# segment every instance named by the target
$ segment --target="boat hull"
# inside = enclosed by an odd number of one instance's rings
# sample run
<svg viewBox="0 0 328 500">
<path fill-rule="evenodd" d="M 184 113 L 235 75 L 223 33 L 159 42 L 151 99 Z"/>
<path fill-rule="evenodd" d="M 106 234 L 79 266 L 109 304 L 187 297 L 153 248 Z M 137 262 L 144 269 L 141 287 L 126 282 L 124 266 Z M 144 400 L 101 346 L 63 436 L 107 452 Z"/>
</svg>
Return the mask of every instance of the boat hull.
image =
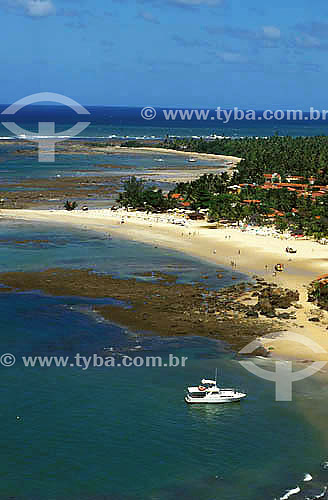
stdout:
<svg viewBox="0 0 328 500">
<path fill-rule="evenodd" d="M 203 399 L 197 398 L 190 398 L 187 396 L 185 396 L 185 402 L 188 404 L 217 404 L 232 403 L 239 402 L 246 396 L 242 396 L 235 398 L 223 397 L 219 399 L 219 398 L 215 400 L 214 399 L 212 400 L 204 398 Z"/>
</svg>

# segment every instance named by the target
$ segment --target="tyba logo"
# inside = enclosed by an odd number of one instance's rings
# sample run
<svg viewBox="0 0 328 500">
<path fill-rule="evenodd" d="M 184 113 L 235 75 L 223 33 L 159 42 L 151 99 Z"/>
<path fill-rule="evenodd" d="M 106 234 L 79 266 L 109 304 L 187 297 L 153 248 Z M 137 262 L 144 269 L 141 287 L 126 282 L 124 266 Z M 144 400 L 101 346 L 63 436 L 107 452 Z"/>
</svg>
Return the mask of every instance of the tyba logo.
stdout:
<svg viewBox="0 0 328 500">
<path fill-rule="evenodd" d="M 275 389 L 276 401 L 292 401 L 292 386 L 293 382 L 300 381 L 313 375 L 323 368 L 327 364 L 328 360 L 324 361 L 316 361 L 312 363 L 304 369 L 293 372 L 292 361 L 275 361 L 275 371 L 266 370 L 260 367 L 249 359 L 248 361 L 239 361 L 240 364 L 247 370 L 260 378 L 271 381 L 275 383 Z M 286 332 L 283 336 L 283 340 L 295 342 L 307 346 L 315 353 L 327 355 L 327 351 L 318 344 L 307 337 L 291 332 Z M 259 342 L 254 340 L 238 352 L 243 355 L 252 353 L 260 346 Z"/>
<path fill-rule="evenodd" d="M 0 122 L 9 130 L 17 136 L 26 140 L 38 143 L 38 158 L 39 162 L 55 162 L 55 144 L 76 136 L 89 126 L 91 122 L 78 122 L 71 128 L 59 134 L 55 134 L 55 121 L 43 122 L 38 122 L 38 132 L 36 133 L 25 130 L 12 121 Z M 53 102 L 64 105 L 69 107 L 79 115 L 90 115 L 89 111 L 77 102 L 63 95 L 49 92 L 44 92 L 31 95 L 17 101 L 2 111 L 1 115 L 14 115 L 23 108 L 31 104 L 35 104 L 41 102 Z"/>
</svg>

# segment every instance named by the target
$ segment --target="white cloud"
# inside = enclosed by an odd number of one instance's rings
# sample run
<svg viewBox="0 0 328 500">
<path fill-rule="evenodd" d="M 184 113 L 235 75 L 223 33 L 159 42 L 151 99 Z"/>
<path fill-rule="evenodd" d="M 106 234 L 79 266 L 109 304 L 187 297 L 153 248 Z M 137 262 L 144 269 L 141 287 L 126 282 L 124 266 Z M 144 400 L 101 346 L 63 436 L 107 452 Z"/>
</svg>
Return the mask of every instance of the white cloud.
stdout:
<svg viewBox="0 0 328 500">
<path fill-rule="evenodd" d="M 297 36 L 295 39 L 295 43 L 298 47 L 303 48 L 318 48 L 322 47 L 322 45 L 321 41 L 317 38 L 313 36 L 307 35 L 306 34 L 301 36 Z M 325 48 L 327 48 L 326 46 L 325 44 Z"/>
<path fill-rule="evenodd" d="M 268 39 L 272 40 L 276 40 L 280 39 L 281 35 L 281 33 L 280 29 L 274 26 L 263 26 L 262 28 L 263 36 Z"/>
<path fill-rule="evenodd" d="M 256 30 L 252 30 L 245 28 L 237 27 L 226 25 L 224 26 L 221 25 L 217 26 L 207 26 L 206 28 L 209 33 L 229 36 L 233 38 L 253 41 L 255 42 L 259 41 L 263 41 L 275 42 L 281 38 L 281 32 L 279 28 L 275 26 L 263 26 Z"/>
<path fill-rule="evenodd" d="M 224 0 L 170 0 L 170 3 L 180 6 L 185 7 L 194 7 L 209 6 L 211 7 L 222 6 L 224 2 Z"/>
<path fill-rule="evenodd" d="M 10 0 L 7 2 L 7 6 L 10 10 L 17 11 L 22 11 L 26 16 L 36 18 L 40 18 L 49 16 L 56 13 L 55 6 L 51 0 Z"/>
<path fill-rule="evenodd" d="M 26 9 L 26 14 L 31 17 L 45 17 L 51 15 L 55 13 L 55 7 L 52 2 L 51 0 L 29 0 L 26 2 L 25 11 Z"/>
<path fill-rule="evenodd" d="M 225 51 L 217 54 L 217 55 L 222 62 L 227 63 L 248 63 L 247 58 L 246 58 L 239 53 L 237 52 L 229 51 Z"/>
<path fill-rule="evenodd" d="M 211 8 L 220 7 L 224 7 L 226 0 L 139 0 L 142 2 L 148 2 L 157 7 L 170 6 L 188 9 L 198 9 L 204 7 L 213 7 Z M 119 0 L 122 1 L 124 0 Z"/>
<path fill-rule="evenodd" d="M 138 17 L 142 19 L 147 22 L 155 24 L 160 24 L 157 18 L 156 18 L 149 12 L 142 11 L 144 12 L 139 12 Z"/>
</svg>

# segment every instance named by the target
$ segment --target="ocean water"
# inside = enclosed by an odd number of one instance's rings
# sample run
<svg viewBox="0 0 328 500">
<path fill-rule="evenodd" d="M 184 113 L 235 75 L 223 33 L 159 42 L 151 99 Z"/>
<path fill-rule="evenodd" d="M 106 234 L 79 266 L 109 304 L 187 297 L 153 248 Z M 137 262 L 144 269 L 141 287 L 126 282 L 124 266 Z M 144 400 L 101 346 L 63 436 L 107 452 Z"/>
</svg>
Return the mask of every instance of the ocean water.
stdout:
<svg viewBox="0 0 328 500">
<path fill-rule="evenodd" d="M 294 384 L 293 402 L 275 402 L 273 383 L 257 378 L 245 371 L 236 358 L 222 343 L 197 337 L 197 331 L 190 332 L 193 336 L 160 338 L 135 332 L 104 321 L 93 310 L 93 304 L 108 302 L 112 299 L 89 299 L 77 297 L 51 297 L 35 291 L 30 293 L 1 293 L 0 298 L 1 330 L 0 353 L 13 353 L 17 358 L 13 367 L 1 366 L 0 499 L 37 500 L 219 500 L 264 500 L 286 498 L 300 489 L 291 499 L 319 498 L 328 483 L 327 383 L 325 377 L 308 379 Z M 136 277 L 143 280 L 145 271 L 154 270 L 177 275 L 180 282 L 197 282 L 205 274 L 210 277 L 202 283 L 210 288 L 229 285 L 247 278 L 226 269 L 222 280 L 216 280 L 217 266 L 168 250 L 119 239 L 101 232 L 0 219 L 0 271 L 36 271 L 51 267 L 90 268 L 123 278 Z M 151 137 L 207 135 L 213 132 L 232 136 L 281 134 L 300 135 L 317 135 L 326 131 L 325 123 L 253 123 L 233 123 L 223 129 L 212 124 L 179 123 L 173 128 L 159 119 L 147 125 L 139 118 L 140 110 L 125 108 L 91 108 L 91 124 L 82 136 L 101 140 L 110 136 Z M 165 163 L 156 162 L 157 155 L 70 155 L 58 157 L 54 164 L 39 164 L 33 156 L 16 153 L 17 145 L 3 141 L 0 145 L 0 177 L 2 184 L 29 178 L 68 176 L 127 174 L 164 166 L 183 166 L 186 161 L 177 155 L 165 156 Z M 72 362 L 76 354 L 90 356 L 102 354 L 104 347 L 112 347 L 118 361 L 124 356 L 162 356 L 165 362 L 169 355 L 189 357 L 185 367 L 89 367 L 86 371 L 79 367 L 24 367 L 21 356 L 68 356 Z M 217 406 L 187 406 L 183 399 L 185 387 L 213 374 L 217 367 L 222 385 L 239 387 L 249 394 L 241 404 Z M 16 121 L 27 129 L 37 131 L 37 121 L 55 121 L 62 133 L 76 122 L 76 116 L 63 108 L 31 107 L 24 110 Z M 275 369 L 271 361 L 258 360 L 264 369 Z M 0 125 L 0 137 L 8 137 L 8 131 Z M 105 164 L 120 165 L 121 169 L 107 169 Z M 312 480 L 304 483 L 304 474 L 311 474 Z"/>
<path fill-rule="evenodd" d="M 311 379 L 295 384 L 293 402 L 275 402 L 273 385 L 246 372 L 235 357 L 220 343 L 195 336 L 162 338 L 142 335 L 102 320 L 92 309 L 93 300 L 77 297 L 52 297 L 36 292 L 30 293 L 2 293 L 0 303 L 2 324 L 0 353 L 12 353 L 17 357 L 14 367 L 1 366 L 0 498 L 56 500 L 172 500 L 178 498 L 189 500 L 269 500 L 279 498 L 299 485 L 303 492 L 291 498 L 315 498 L 328 483 L 328 472 L 324 464 L 328 459 L 326 423 L 328 415 L 327 401 L 328 389 L 324 382 Z M 181 281 L 194 282 L 203 273 L 210 275 L 209 286 L 218 285 L 213 276 L 217 267 L 175 252 L 113 238 L 105 234 L 61 227 L 1 220 L 0 270 L 37 270 L 52 266 L 89 267 L 123 277 L 140 275 L 151 266 L 162 271 L 177 273 Z M 73 361 L 76 353 L 86 356 L 99 355 L 108 346 L 113 348 L 117 360 L 123 356 L 162 356 L 165 362 L 169 355 L 189 357 L 185 367 L 89 367 L 86 371 L 78 367 L 24 367 L 20 356 L 67 356 Z M 213 376 L 216 367 L 223 385 L 239 387 L 248 393 L 248 398 L 240 404 L 216 406 L 187 406 L 183 399 L 185 386 L 199 383 L 200 378 Z M 267 369 L 273 369 L 271 361 L 258 360 Z M 312 474 L 312 482 L 302 482 L 305 473 Z M 225 285 L 233 283 L 227 270 Z"/>
<path fill-rule="evenodd" d="M 0 142 L 0 180 L 3 185 L 20 182 L 21 180 L 36 179 L 53 179 L 59 177 L 75 177 L 80 178 L 85 176 L 102 177 L 106 183 L 106 177 L 122 176 L 127 177 L 136 174 L 143 174 L 147 176 L 148 171 L 156 169 L 158 174 L 163 170 L 175 168 L 180 169 L 190 165 L 185 157 L 177 154 L 149 154 L 135 153 L 93 154 L 69 155 L 57 154 L 55 163 L 39 163 L 37 153 L 29 154 L 17 153 L 17 144 L 4 144 Z M 203 167 L 224 167 L 222 160 L 211 160 L 203 159 L 197 163 Z M 28 151 L 30 147 L 21 146 Z"/>
<path fill-rule="evenodd" d="M 27 131 L 38 132 L 38 122 L 56 122 L 56 132 L 65 138 L 65 132 L 78 121 L 90 122 L 90 125 L 78 136 L 84 138 L 100 139 L 115 138 L 163 138 L 167 136 L 182 136 L 187 137 L 198 136 L 223 135 L 231 137 L 254 136 L 269 136 L 275 134 L 297 136 L 326 135 L 328 130 L 327 120 L 310 120 L 308 114 L 304 113 L 306 120 L 256 120 L 252 121 L 245 119 L 230 120 L 227 124 L 212 118 L 216 116 L 213 109 L 206 120 L 197 120 L 194 116 L 191 120 L 184 119 L 166 120 L 162 108 L 156 108 L 156 117 L 152 120 L 144 120 L 141 115 L 142 107 L 86 106 L 90 115 L 78 115 L 69 108 L 59 105 L 29 105 L 10 117 L 3 115 L 1 121 L 13 121 Z M 13 137 L 13 134 L 0 123 L 0 137 Z M 0 106 L 0 114 L 8 106 L 4 104 Z M 261 110 L 255 116 L 260 116 Z"/>
<path fill-rule="evenodd" d="M 169 274 L 173 274 L 178 277 L 177 281 L 183 283 L 201 282 L 208 288 L 214 288 L 228 286 L 245 280 L 246 276 L 236 271 L 232 272 L 224 268 L 204 261 L 200 261 L 194 258 L 171 249 L 167 249 L 115 237 L 115 225 L 110 233 L 110 225 L 106 231 L 93 231 L 84 228 L 78 229 L 52 223 L 47 224 L 38 222 L 6 219 L 1 219 L 0 248 L 0 272 L 13 271 L 37 271 L 53 267 L 63 267 L 73 269 L 91 268 L 100 272 L 106 272 L 118 278 L 129 278 L 148 279 L 143 276 L 144 272 L 155 271 Z M 215 272 L 225 270 L 221 279 L 216 279 Z M 209 275 L 208 279 L 202 280 L 201 275 Z M 234 280 L 230 279 L 233 273 Z"/>
<path fill-rule="evenodd" d="M 87 140 L 98 142 L 117 138 L 141 138 L 146 140 L 170 136 L 183 137 L 207 137 L 213 134 L 235 138 L 247 136 L 266 137 L 274 134 L 296 136 L 326 135 L 328 130 L 327 122 L 322 120 L 304 121 L 273 120 L 265 121 L 234 120 L 225 124 L 211 120 L 212 116 L 205 120 L 200 121 L 195 119 L 169 121 L 165 119 L 162 109 L 157 109 L 157 114 L 154 120 L 144 120 L 141 116 L 141 108 L 117 107 L 98 107 L 86 106 L 91 115 L 78 115 L 67 107 L 51 105 L 29 105 L 10 117 L 2 114 L 0 124 L 0 180 L 3 185 L 28 179 L 66 177 L 101 176 L 105 178 L 109 176 L 126 176 L 143 173 L 156 169 L 160 173 L 161 169 L 185 167 L 188 163 L 184 156 L 173 154 L 143 154 L 139 153 L 91 154 L 58 154 L 55 163 L 39 163 L 36 152 L 28 152 L 37 145 L 33 140 L 30 144 L 22 143 L 18 149 L 17 142 L 11 144 L 9 140 L 18 138 L 3 125 L 6 120 L 14 121 L 28 133 L 38 132 L 40 122 L 54 122 L 56 126 L 56 133 L 67 138 L 64 131 L 71 128 L 79 120 L 91 122 L 89 126 L 75 138 L 82 141 Z M 215 166 L 222 167 L 222 161 L 201 159 L 198 163 L 204 166 Z M 0 106 L 0 113 L 8 106 L 4 104 Z M 22 154 L 25 149 L 28 154 Z"/>
</svg>

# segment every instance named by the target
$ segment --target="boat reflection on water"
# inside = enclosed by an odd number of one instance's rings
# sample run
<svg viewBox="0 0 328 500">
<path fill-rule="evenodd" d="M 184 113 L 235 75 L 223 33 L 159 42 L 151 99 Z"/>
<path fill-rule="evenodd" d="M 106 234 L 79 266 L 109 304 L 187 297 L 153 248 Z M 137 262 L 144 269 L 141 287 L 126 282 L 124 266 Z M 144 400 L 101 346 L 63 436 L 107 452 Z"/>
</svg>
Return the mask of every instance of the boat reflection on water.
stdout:
<svg viewBox="0 0 328 500">
<path fill-rule="evenodd" d="M 197 419 L 202 418 L 208 422 L 212 420 L 216 422 L 218 418 L 231 421 L 231 417 L 239 414 L 241 409 L 241 405 L 237 404 L 233 405 L 220 405 L 214 404 L 204 405 L 192 405 L 194 404 L 186 406 L 191 415 L 197 417 Z"/>
</svg>

